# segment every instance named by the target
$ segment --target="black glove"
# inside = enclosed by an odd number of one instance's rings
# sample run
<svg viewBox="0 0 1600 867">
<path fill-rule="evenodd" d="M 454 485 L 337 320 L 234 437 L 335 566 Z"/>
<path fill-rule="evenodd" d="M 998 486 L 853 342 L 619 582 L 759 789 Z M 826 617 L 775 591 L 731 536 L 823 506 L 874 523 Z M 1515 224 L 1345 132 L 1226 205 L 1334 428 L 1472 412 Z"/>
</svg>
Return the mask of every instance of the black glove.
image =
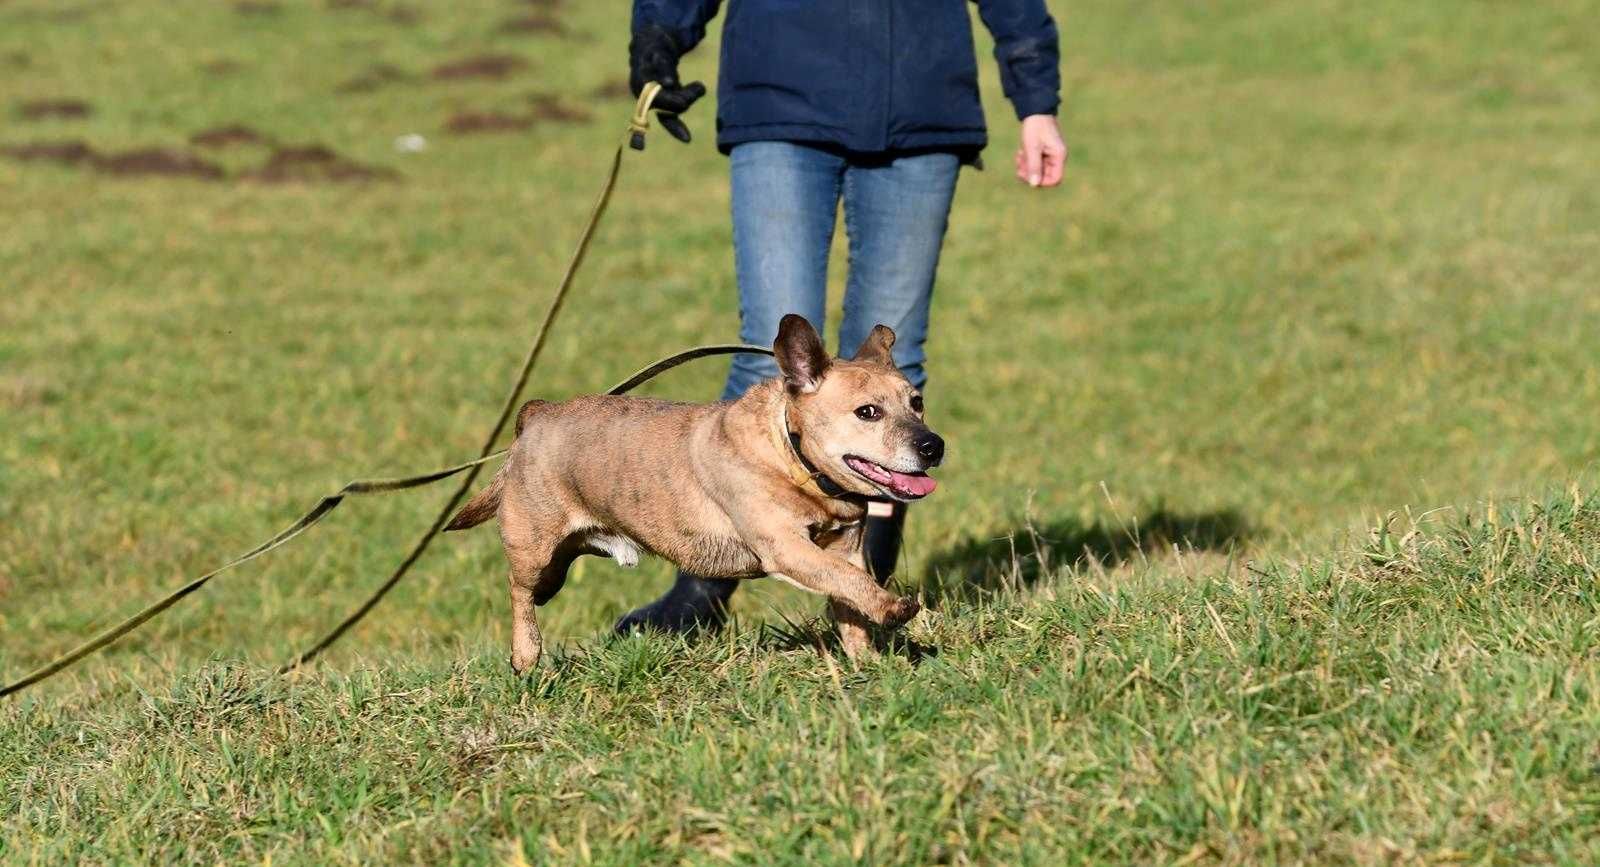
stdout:
<svg viewBox="0 0 1600 867">
<path fill-rule="evenodd" d="M 649 24 L 642 27 L 634 33 L 630 44 L 630 88 L 637 98 L 645 84 L 653 80 L 661 85 L 661 90 L 652 104 L 661 125 L 672 136 L 685 143 L 691 142 L 691 134 L 679 116 L 707 92 L 703 83 L 696 81 L 683 86 L 678 80 L 678 62 L 684 53 L 675 37 L 666 29 L 658 25 Z"/>
</svg>

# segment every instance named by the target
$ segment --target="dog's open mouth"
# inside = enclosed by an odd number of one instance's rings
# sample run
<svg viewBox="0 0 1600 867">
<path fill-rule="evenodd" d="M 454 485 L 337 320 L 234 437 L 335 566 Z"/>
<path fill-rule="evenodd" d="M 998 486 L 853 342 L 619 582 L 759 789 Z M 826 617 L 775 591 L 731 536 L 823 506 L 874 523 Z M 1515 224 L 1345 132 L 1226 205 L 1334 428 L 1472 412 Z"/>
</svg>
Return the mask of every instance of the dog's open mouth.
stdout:
<svg viewBox="0 0 1600 867">
<path fill-rule="evenodd" d="M 923 472 L 905 473 L 891 470 L 867 459 L 852 455 L 846 455 L 843 460 L 856 473 L 879 486 L 895 496 L 906 499 L 919 499 L 928 495 L 936 488 L 938 482 Z"/>
</svg>

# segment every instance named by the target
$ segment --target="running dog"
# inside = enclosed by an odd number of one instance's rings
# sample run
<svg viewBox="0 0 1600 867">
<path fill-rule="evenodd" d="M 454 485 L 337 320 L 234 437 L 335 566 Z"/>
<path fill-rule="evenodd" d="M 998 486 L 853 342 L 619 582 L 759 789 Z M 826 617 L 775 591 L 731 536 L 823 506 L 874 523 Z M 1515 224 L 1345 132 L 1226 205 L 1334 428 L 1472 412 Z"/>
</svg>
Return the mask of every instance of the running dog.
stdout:
<svg viewBox="0 0 1600 867">
<path fill-rule="evenodd" d="M 510 571 L 513 669 L 523 675 L 538 663 L 543 646 L 534 611 L 560 592 L 574 558 L 586 554 L 611 557 L 633 567 L 645 551 L 707 578 L 740 579 L 772 575 L 827 598 L 847 656 L 874 652 L 868 626 L 900 627 L 919 612 L 918 601 L 886 591 L 863 567 L 860 539 L 867 499 L 921 500 L 937 487 L 926 471 L 942 462 L 945 444 L 925 423 L 922 397 L 892 362 L 893 330 L 878 324 L 850 360 L 830 358 L 812 325 L 792 313 L 783 318 L 773 349 L 782 376 L 759 384 L 735 401 L 693 404 L 624 396 L 585 396 L 558 403 L 532 399 L 519 410 L 515 442 L 496 478 L 457 513 L 447 530 L 470 528 L 496 516 Z"/>
</svg>

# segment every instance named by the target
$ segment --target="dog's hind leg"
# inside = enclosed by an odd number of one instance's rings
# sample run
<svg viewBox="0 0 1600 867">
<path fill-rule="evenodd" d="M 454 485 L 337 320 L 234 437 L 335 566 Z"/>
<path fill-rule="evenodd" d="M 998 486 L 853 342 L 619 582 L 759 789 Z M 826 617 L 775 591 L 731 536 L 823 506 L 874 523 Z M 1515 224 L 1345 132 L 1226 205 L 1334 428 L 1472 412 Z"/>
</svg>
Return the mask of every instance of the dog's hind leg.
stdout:
<svg viewBox="0 0 1600 867">
<path fill-rule="evenodd" d="M 539 662 L 543 648 L 542 638 L 536 619 L 534 599 L 543 565 L 526 550 L 514 552 L 508 548 L 507 555 L 511 562 L 509 579 L 512 620 L 512 649 L 510 662 L 514 671 L 519 675 L 527 674 Z"/>
<path fill-rule="evenodd" d="M 505 554 L 509 563 L 509 584 L 512 619 L 512 644 L 511 665 L 518 675 L 526 674 L 537 664 L 542 654 L 543 644 L 535 613 L 536 606 L 545 603 L 561 588 L 574 555 L 564 530 L 565 517 L 553 509 L 541 508 L 539 504 L 524 497 L 512 495 L 503 499 L 499 512 L 500 531 Z"/>
<path fill-rule="evenodd" d="M 509 580 L 512 618 L 512 648 L 511 665 L 518 675 L 525 674 L 538 663 L 543 647 L 535 612 L 536 607 L 545 603 L 558 592 L 565 582 L 568 570 L 575 557 L 571 545 L 563 543 L 549 550 L 532 546 L 506 547 L 506 553 L 511 566 Z"/>
</svg>

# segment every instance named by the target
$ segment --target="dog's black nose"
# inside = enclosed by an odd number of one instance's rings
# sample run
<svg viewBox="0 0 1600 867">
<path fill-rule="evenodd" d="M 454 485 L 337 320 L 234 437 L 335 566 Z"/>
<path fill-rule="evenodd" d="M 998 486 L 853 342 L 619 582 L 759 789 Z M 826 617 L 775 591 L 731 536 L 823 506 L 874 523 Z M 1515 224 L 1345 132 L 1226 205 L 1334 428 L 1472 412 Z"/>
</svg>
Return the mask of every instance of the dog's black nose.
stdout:
<svg viewBox="0 0 1600 867">
<path fill-rule="evenodd" d="M 942 460 L 945 448 L 945 443 L 941 437 L 930 431 L 924 431 L 914 437 L 912 444 L 919 455 L 926 461 L 928 466 L 937 466 Z"/>
</svg>

